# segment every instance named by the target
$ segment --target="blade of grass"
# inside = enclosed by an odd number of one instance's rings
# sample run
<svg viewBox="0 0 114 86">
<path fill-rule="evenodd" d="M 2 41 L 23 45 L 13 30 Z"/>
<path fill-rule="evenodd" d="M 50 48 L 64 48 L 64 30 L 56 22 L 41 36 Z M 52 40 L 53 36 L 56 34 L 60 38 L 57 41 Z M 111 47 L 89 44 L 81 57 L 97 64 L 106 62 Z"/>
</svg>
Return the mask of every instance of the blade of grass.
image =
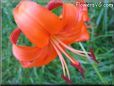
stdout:
<svg viewBox="0 0 114 86">
<path fill-rule="evenodd" d="M 105 30 L 105 34 L 107 34 L 108 30 L 107 31 L 108 27 L 108 13 L 107 15 L 108 11 L 108 7 L 105 6 L 104 9 L 104 16 L 103 29 Z M 108 0 L 104 0 L 104 3 L 107 4 L 108 4 Z"/>
<path fill-rule="evenodd" d="M 96 21 L 96 23 L 97 27 L 98 27 L 101 21 L 101 19 L 103 15 L 104 9 L 101 9 L 100 13 Z"/>
<path fill-rule="evenodd" d="M 85 49 L 81 42 L 79 42 L 80 47 L 81 47 L 85 54 L 90 63 L 94 69 L 97 74 L 99 78 L 102 82 L 104 84 L 106 84 L 106 82 L 103 78 L 101 74 L 99 72 L 96 66 L 90 59 L 90 58 Z"/>
</svg>

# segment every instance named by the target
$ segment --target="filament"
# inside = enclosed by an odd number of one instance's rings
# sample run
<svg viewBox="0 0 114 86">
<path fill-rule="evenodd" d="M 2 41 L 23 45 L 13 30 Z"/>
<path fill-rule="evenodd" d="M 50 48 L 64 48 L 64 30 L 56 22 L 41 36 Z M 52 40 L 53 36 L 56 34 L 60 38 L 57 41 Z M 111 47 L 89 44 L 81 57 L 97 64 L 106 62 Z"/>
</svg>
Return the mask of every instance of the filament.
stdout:
<svg viewBox="0 0 114 86">
<path fill-rule="evenodd" d="M 63 74 L 66 75 L 65 70 L 65 69 L 62 57 L 61 53 L 59 51 L 55 45 L 51 42 L 58 55 L 61 62 L 62 68 L 63 70 Z"/>
<path fill-rule="evenodd" d="M 63 71 L 64 75 L 66 75 L 65 70 L 66 67 L 66 71 L 69 79 L 70 79 L 70 74 L 66 63 L 62 55 L 58 49 L 57 49 L 56 45 L 52 42 L 51 42 L 57 53 L 59 57 L 62 64 Z"/>
<path fill-rule="evenodd" d="M 65 56 L 68 57 L 69 60 L 73 63 L 75 63 L 75 60 L 66 53 L 63 49 L 64 48 L 60 48 L 62 47 L 55 41 L 54 41 L 56 45 Z"/>
<path fill-rule="evenodd" d="M 56 39 L 59 43 L 67 49 L 71 51 L 76 54 L 83 56 L 85 56 L 83 51 L 78 50 L 71 48 L 73 47 L 68 46 L 58 39 Z M 91 52 L 86 52 L 89 53 Z"/>
</svg>

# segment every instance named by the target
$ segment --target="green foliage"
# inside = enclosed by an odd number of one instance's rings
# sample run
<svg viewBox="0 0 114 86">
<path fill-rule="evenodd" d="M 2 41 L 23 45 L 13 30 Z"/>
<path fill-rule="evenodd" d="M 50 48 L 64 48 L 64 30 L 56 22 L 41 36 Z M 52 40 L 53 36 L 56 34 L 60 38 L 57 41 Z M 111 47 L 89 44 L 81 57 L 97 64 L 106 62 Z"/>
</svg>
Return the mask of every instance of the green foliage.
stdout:
<svg viewBox="0 0 114 86">
<path fill-rule="evenodd" d="M 65 84 L 64 80 L 61 79 L 62 70 L 61 68 L 61 64 L 58 58 L 57 58 L 52 62 L 50 64 L 43 67 L 37 68 L 26 69 L 22 68 L 18 61 L 15 58 L 12 53 L 12 46 L 9 40 L 9 37 L 12 31 L 16 28 L 16 24 L 13 18 L 12 10 L 13 10 L 19 1 L 20 0 L 3 0 L 2 3 L 2 29 L 3 27 L 2 32 L 2 84 Z M 94 48 L 94 51 L 98 61 L 100 62 L 99 64 L 95 64 L 96 67 L 103 79 L 106 84 L 114 84 L 114 14 L 114 8 L 110 8 L 102 7 L 103 8 L 97 7 L 93 7 L 95 8 L 90 7 L 89 10 L 89 15 L 91 20 L 89 24 L 93 27 L 89 30 L 91 37 L 90 41 L 86 42 L 83 43 L 84 47 L 87 49 L 85 50 L 89 50 L 90 47 Z M 105 84 L 101 82 L 98 76 L 93 68 L 86 59 L 79 56 L 75 55 L 70 52 L 72 56 L 82 61 L 81 62 L 85 70 L 85 79 L 82 79 L 82 78 L 79 72 L 74 68 L 69 65 L 68 67 L 69 67 L 72 79 L 75 84 Z M 19 39 L 19 42 L 20 44 L 24 44 L 31 45 L 29 41 L 22 35 Z M 80 47 L 78 43 L 75 43 L 71 45 L 76 49 L 80 49 Z M 53 10 L 53 12 L 58 14 L 59 16 L 60 9 L 55 9 L 57 10 Z M 43 5 L 47 3 L 43 3 L 42 4 L 43 0 L 33 0 L 36 1 Z"/>
</svg>

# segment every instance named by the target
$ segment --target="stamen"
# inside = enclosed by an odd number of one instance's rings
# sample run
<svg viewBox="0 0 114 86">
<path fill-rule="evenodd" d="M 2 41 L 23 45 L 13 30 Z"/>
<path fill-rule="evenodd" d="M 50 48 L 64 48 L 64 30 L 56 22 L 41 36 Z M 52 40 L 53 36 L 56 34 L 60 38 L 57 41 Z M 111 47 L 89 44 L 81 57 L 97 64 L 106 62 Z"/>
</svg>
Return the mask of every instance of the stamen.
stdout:
<svg viewBox="0 0 114 86">
<path fill-rule="evenodd" d="M 69 80 L 70 78 L 70 74 L 66 63 L 62 55 L 53 42 L 51 42 L 57 53 L 59 57 L 62 64 L 63 70 L 64 75 L 67 75 L 65 73 L 65 69 L 66 68 L 67 73 Z M 64 69 L 64 65 L 66 67 Z"/>
<path fill-rule="evenodd" d="M 77 68 L 80 73 L 81 73 L 82 77 L 84 77 L 84 73 L 83 69 L 78 61 L 73 58 L 62 49 L 64 48 L 60 48 L 62 47 L 57 43 L 59 42 L 55 41 L 54 42 L 56 45 L 65 56 L 71 61 L 71 65 Z"/>
<path fill-rule="evenodd" d="M 76 64 L 71 63 L 72 66 L 77 68 L 78 70 L 81 74 L 83 78 L 85 78 L 84 73 L 83 67 L 82 69 L 80 62 L 78 65 Z"/>
<path fill-rule="evenodd" d="M 91 58 L 93 60 L 97 63 L 99 63 L 96 59 L 96 57 L 94 53 L 92 48 L 90 48 L 90 54 L 88 54 Z"/>
<path fill-rule="evenodd" d="M 68 57 L 69 60 L 73 63 L 75 63 L 75 60 L 68 54 L 62 49 L 64 48 L 60 48 L 62 47 L 57 43 L 59 42 L 54 41 L 54 42 L 56 45 L 65 56 Z"/>
<path fill-rule="evenodd" d="M 70 79 L 63 75 L 60 76 L 68 83 L 71 84 L 72 82 Z"/>
<path fill-rule="evenodd" d="M 76 54 L 83 56 L 87 57 L 84 55 L 84 52 L 79 50 L 73 49 L 73 48 L 68 46 L 58 39 L 56 39 L 59 43 L 67 49 L 71 51 Z M 90 54 L 90 52 L 87 53 Z"/>
<path fill-rule="evenodd" d="M 62 68 L 63 70 L 63 74 L 66 75 L 65 70 L 64 64 L 62 59 L 62 55 L 61 54 L 55 45 L 51 42 L 58 55 L 61 62 Z"/>
<path fill-rule="evenodd" d="M 66 69 L 69 80 L 70 78 L 70 74 L 66 63 L 64 59 L 62 58 Z"/>
<path fill-rule="evenodd" d="M 72 51 L 73 50 L 75 50 L 74 49 L 68 46 L 58 39 L 57 40 L 58 42 L 66 48 Z M 82 53 L 83 53 L 83 51 L 77 50 L 74 51 L 76 51 Z"/>
</svg>

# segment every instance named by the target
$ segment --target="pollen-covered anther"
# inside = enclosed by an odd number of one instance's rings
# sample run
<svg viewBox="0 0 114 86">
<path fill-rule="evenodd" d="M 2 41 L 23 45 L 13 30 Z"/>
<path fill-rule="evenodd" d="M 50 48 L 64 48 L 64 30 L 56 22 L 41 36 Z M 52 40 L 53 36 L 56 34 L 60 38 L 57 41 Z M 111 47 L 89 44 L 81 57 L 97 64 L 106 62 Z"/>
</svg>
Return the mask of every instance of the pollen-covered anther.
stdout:
<svg viewBox="0 0 114 86">
<path fill-rule="evenodd" d="M 97 63 L 99 63 L 96 59 L 96 57 L 92 48 L 90 48 L 90 54 L 88 54 L 91 58 L 93 60 Z"/>
<path fill-rule="evenodd" d="M 71 63 L 72 66 L 78 69 L 78 70 L 81 74 L 83 78 L 85 78 L 84 73 L 84 71 L 81 65 L 77 60 L 75 63 Z"/>
<path fill-rule="evenodd" d="M 60 76 L 69 84 L 72 84 L 72 81 L 67 77 L 63 75 Z"/>
</svg>

